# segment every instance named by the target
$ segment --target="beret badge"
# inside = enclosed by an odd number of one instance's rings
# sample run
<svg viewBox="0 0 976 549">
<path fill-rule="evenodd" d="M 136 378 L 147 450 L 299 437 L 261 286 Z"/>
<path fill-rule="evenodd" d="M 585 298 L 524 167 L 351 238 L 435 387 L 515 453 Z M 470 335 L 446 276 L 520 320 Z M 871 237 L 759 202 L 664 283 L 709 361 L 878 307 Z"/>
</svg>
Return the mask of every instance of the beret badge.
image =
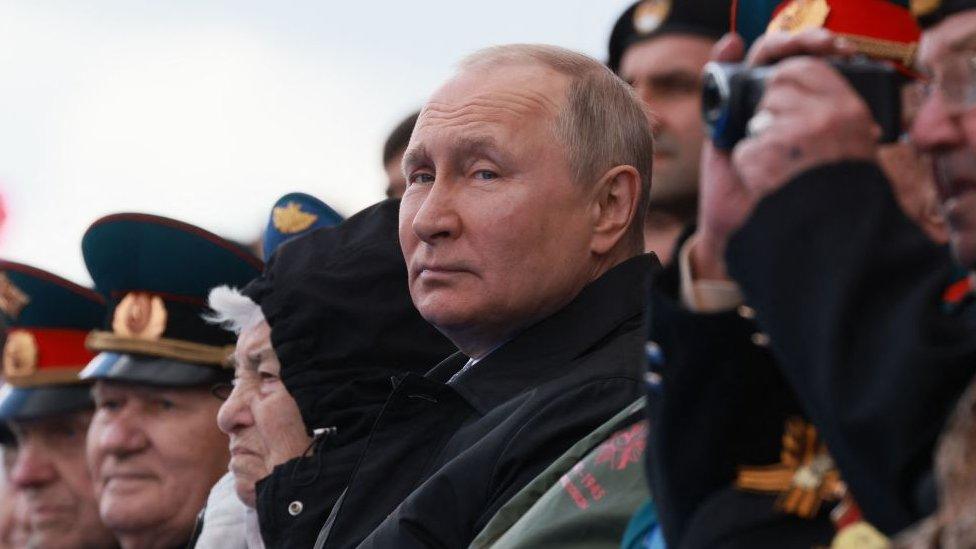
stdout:
<svg viewBox="0 0 976 549">
<path fill-rule="evenodd" d="M 770 22 L 767 31 L 782 31 L 794 33 L 811 28 L 823 27 L 831 8 L 825 0 L 794 0 Z"/>
<path fill-rule="evenodd" d="M 672 0 L 646 0 L 638 5 L 633 14 L 633 25 L 635 30 L 641 34 L 649 34 L 655 31 L 667 18 L 671 10 Z"/>
</svg>

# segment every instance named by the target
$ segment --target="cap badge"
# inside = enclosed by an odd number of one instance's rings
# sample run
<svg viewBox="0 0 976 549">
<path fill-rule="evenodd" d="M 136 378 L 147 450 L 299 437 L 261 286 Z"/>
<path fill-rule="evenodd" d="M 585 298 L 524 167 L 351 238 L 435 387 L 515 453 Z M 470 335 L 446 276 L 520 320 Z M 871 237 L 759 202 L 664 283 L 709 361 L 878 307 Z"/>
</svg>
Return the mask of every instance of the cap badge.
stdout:
<svg viewBox="0 0 976 549">
<path fill-rule="evenodd" d="M 31 333 L 21 330 L 14 330 L 9 333 L 3 351 L 3 374 L 8 379 L 22 378 L 30 376 L 37 371 L 38 357 L 38 348 L 35 339 Z"/>
<path fill-rule="evenodd" d="M 793 33 L 797 33 L 806 29 L 823 27 L 830 11 L 830 7 L 826 0 L 793 0 L 772 20 L 767 28 L 767 32 L 782 31 Z"/>
<path fill-rule="evenodd" d="M 273 222 L 276 229 L 285 234 L 291 234 L 298 233 L 307 229 L 318 219 L 317 215 L 311 213 L 303 212 L 299 203 L 295 202 L 289 202 L 284 206 L 273 208 Z"/>
<path fill-rule="evenodd" d="M 633 14 L 633 26 L 636 31 L 641 34 L 648 34 L 656 30 L 667 18 L 670 12 L 672 4 L 672 0 L 645 0 L 638 5 Z"/>
<path fill-rule="evenodd" d="M 118 305 L 114 312 L 112 326 L 114 332 L 120 336 L 146 340 L 158 340 L 165 330 L 167 319 L 167 312 L 163 301 L 160 297 L 141 292 L 133 292 L 126 295 Z"/>
<path fill-rule="evenodd" d="M 2 311 L 8 316 L 13 319 L 17 318 L 23 309 L 30 301 L 29 297 L 21 290 L 9 280 L 5 273 L 0 272 L 0 311 Z"/>
<path fill-rule="evenodd" d="M 916 17 L 920 17 L 928 15 L 938 9 L 942 5 L 942 0 L 910 0 L 910 7 L 912 12 Z"/>
</svg>

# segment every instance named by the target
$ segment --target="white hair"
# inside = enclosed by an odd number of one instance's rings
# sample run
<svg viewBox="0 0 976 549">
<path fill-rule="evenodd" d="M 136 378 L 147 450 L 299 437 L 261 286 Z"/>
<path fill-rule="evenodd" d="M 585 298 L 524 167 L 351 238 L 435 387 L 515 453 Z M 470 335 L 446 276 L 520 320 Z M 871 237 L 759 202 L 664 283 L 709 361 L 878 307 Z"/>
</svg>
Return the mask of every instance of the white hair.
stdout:
<svg viewBox="0 0 976 549">
<path fill-rule="evenodd" d="M 264 320 L 264 315 L 259 305 L 249 297 L 243 294 L 237 289 L 225 285 L 213 288 L 210 292 L 208 298 L 208 304 L 212 312 L 203 316 L 207 322 L 219 325 L 229 331 L 239 334 L 244 329 L 254 325 Z"/>
</svg>

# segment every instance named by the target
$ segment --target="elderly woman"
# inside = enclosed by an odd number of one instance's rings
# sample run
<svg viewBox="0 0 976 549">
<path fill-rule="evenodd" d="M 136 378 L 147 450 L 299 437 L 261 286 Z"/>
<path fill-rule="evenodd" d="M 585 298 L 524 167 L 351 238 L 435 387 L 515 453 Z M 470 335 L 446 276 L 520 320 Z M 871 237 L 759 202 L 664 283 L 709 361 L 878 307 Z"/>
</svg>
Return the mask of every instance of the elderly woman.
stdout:
<svg viewBox="0 0 976 549">
<path fill-rule="evenodd" d="M 420 317 L 409 296 L 404 262 L 397 239 L 398 201 L 388 200 L 357 214 L 337 227 L 318 229 L 281 246 L 263 275 L 240 292 L 226 288 L 212 290 L 209 301 L 218 321 L 240 334 L 234 356 L 235 382 L 218 416 L 219 427 L 231 437 L 231 466 L 237 495 L 248 507 L 257 509 L 262 537 L 268 547 L 310 547 L 349 477 L 370 427 L 391 388 L 390 378 L 410 372 L 425 372 L 453 351 L 451 343 Z"/>
</svg>

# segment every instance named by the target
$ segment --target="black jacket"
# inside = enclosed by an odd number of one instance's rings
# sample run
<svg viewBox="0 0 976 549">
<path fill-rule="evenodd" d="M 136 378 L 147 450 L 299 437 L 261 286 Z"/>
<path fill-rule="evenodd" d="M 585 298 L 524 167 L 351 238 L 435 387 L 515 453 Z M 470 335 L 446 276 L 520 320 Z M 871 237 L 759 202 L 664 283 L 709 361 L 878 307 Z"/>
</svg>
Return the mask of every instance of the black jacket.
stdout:
<svg viewBox="0 0 976 549">
<path fill-rule="evenodd" d="M 622 263 L 585 288 L 568 306 L 515 337 L 451 383 L 447 381 L 468 361 L 466 356 L 454 355 L 423 376 L 409 374 L 403 377 L 387 402 L 371 434 L 365 452 L 336 511 L 331 529 L 324 533 L 325 547 L 465 547 L 503 504 L 573 444 L 639 397 L 644 363 L 644 297 L 653 262 L 652 256 L 641 256 Z"/>
<path fill-rule="evenodd" d="M 748 302 L 757 309 L 759 325 L 771 335 L 772 347 L 786 376 L 824 438 L 845 479 L 869 521 L 890 535 L 931 513 L 935 504 L 931 480 L 932 456 L 937 438 L 954 404 L 976 371 L 976 328 L 970 315 L 948 315 L 942 310 L 941 296 L 955 269 L 947 249 L 935 245 L 902 213 L 883 174 L 873 163 L 843 163 L 810 170 L 761 203 L 748 223 L 731 240 L 727 257 L 731 275 L 740 283 Z"/>
<path fill-rule="evenodd" d="M 648 478 L 668 546 L 678 548 L 756 547 L 803 548 L 829 544 L 834 530 L 825 507 L 813 521 L 779 512 L 774 495 L 748 493 L 734 488 L 738 467 L 776 464 L 780 461 L 781 441 L 787 418 L 804 415 L 769 350 L 752 342 L 758 331 L 754 321 L 733 311 L 713 314 L 697 314 L 680 305 L 678 260 L 656 274 L 652 288 L 650 340 L 662 350 L 657 361 L 652 357 L 650 366 L 656 381 L 649 384 L 648 407 L 650 422 L 648 462 Z"/>
</svg>

